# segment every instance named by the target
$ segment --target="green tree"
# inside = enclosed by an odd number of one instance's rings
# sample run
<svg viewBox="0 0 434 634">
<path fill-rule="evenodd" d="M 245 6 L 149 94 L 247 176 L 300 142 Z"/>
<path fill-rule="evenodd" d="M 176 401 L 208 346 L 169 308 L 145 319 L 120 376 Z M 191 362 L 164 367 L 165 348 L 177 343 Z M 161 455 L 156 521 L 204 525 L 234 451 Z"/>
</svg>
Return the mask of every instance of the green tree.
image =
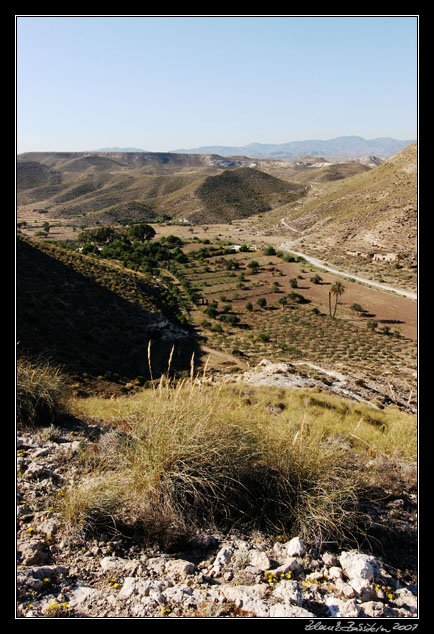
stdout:
<svg viewBox="0 0 434 634">
<path fill-rule="evenodd" d="M 258 303 L 256 304 L 262 308 L 265 308 L 266 304 L 267 306 L 267 302 L 266 298 L 262 297 L 258 299 L 256 303 Z"/>
<path fill-rule="evenodd" d="M 336 281 L 331 287 L 329 294 L 329 313 L 334 319 L 335 317 L 339 298 L 345 293 L 345 288 L 342 282 Z M 332 310 L 331 308 L 332 300 L 331 301 L 332 294 L 335 298 L 335 302 L 333 311 L 333 315 L 331 314 Z"/>
<path fill-rule="evenodd" d="M 138 223 L 140 224 L 135 224 L 129 227 L 127 231 L 127 236 L 133 240 L 138 240 L 136 241 L 143 242 L 152 239 L 156 234 L 155 230 L 151 226 L 144 223 Z"/>
</svg>

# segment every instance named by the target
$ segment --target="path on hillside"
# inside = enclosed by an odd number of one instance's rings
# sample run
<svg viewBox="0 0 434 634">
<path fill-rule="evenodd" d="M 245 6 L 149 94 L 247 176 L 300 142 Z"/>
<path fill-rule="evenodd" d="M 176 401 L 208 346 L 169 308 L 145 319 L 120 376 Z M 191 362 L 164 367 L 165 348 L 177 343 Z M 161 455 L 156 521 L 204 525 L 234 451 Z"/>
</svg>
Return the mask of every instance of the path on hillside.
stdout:
<svg viewBox="0 0 434 634">
<path fill-rule="evenodd" d="M 207 346 L 201 345 L 200 347 L 202 352 L 206 353 L 211 356 L 211 355 L 233 363 L 244 369 L 246 369 L 250 367 L 248 363 L 245 362 L 233 355 L 211 348 Z"/>
<path fill-rule="evenodd" d="M 335 269 L 325 264 L 316 258 L 307 255 L 284 246 L 284 242 L 280 247 L 280 249 L 290 252 L 290 253 L 304 258 L 308 262 L 331 273 L 349 278 L 359 282 L 385 290 L 391 291 L 411 299 L 417 300 L 417 293 L 414 293 L 400 289 L 378 282 L 359 277 L 350 273 Z"/>
</svg>

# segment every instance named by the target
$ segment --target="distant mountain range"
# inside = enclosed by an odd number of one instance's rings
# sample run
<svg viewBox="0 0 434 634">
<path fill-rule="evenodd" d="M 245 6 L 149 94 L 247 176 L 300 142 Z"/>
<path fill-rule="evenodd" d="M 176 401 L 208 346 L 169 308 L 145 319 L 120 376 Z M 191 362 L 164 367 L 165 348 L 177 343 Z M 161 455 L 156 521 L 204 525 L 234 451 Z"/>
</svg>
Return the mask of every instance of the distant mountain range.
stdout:
<svg viewBox="0 0 434 634">
<path fill-rule="evenodd" d="M 279 144 L 271 144 L 253 143 L 243 146 L 206 146 L 195 148 L 173 150 L 177 153 L 217 154 L 221 156 L 244 156 L 255 158 L 295 159 L 306 155 L 330 158 L 357 158 L 370 155 L 386 158 L 398 152 L 408 145 L 414 142 L 414 140 L 399 140 L 385 137 L 368 140 L 357 136 L 343 136 L 328 140 L 314 140 L 296 141 Z"/>
<path fill-rule="evenodd" d="M 147 153 L 149 151 L 138 148 L 130 147 L 125 148 L 115 147 L 108 147 L 106 148 L 101 148 L 97 150 L 94 151 L 97 152 L 105 152 L 109 153 L 126 152 L 145 152 Z"/>
</svg>

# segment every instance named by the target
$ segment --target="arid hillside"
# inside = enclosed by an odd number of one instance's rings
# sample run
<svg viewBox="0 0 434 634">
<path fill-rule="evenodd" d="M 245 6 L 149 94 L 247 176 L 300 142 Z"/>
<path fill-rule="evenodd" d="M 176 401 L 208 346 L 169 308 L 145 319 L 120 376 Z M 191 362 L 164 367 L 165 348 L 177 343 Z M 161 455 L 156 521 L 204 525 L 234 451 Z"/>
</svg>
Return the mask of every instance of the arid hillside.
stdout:
<svg viewBox="0 0 434 634">
<path fill-rule="evenodd" d="M 17 242 L 17 351 L 19 355 L 42 356 L 64 367 L 68 372 L 97 374 L 116 373 L 126 377 L 149 376 L 148 345 L 151 340 L 151 366 L 156 374 L 165 371 L 173 343 L 177 344 L 171 367 L 188 368 L 194 346 L 182 319 L 182 311 L 164 285 L 144 274 L 128 271 L 115 263 L 100 260 L 52 245 L 20 237 Z"/>
<path fill-rule="evenodd" d="M 357 251 L 366 257 L 370 253 L 377 252 L 384 255 L 391 253 L 404 255 L 411 259 L 416 258 L 417 238 L 417 144 L 412 144 L 380 165 L 368 171 L 334 183 L 330 183 L 326 189 L 318 190 L 317 194 L 293 206 L 286 218 L 286 222 L 302 233 L 299 241 L 306 247 L 323 251 L 330 249 L 341 251 Z"/>
<path fill-rule="evenodd" d="M 258 170 L 249 159 L 228 160 L 218 156 L 159 153 L 32 153 L 19 155 L 17 165 L 18 220 L 30 227 L 42 219 L 65 223 L 87 226 L 141 222 L 158 222 L 174 220 L 194 223 L 215 223 L 224 218 L 227 222 L 269 210 L 278 205 L 296 200 L 307 192 L 305 185 L 287 182 Z"/>
</svg>

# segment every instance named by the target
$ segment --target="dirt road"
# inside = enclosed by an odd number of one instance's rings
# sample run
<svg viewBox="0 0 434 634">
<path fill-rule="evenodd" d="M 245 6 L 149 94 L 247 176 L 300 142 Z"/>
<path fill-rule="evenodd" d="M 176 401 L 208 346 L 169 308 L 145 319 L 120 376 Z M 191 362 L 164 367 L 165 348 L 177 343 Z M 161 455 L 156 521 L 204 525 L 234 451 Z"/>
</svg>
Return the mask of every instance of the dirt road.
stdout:
<svg viewBox="0 0 434 634">
<path fill-rule="evenodd" d="M 304 258 L 308 262 L 316 266 L 336 275 L 343 276 L 368 285 L 380 288 L 382 290 L 388 290 L 411 299 L 417 300 L 417 294 L 407 291 L 389 286 L 385 284 L 362 278 L 347 272 L 337 270 L 323 263 L 318 259 L 285 247 L 283 242 L 280 248 L 293 254 Z"/>
</svg>

